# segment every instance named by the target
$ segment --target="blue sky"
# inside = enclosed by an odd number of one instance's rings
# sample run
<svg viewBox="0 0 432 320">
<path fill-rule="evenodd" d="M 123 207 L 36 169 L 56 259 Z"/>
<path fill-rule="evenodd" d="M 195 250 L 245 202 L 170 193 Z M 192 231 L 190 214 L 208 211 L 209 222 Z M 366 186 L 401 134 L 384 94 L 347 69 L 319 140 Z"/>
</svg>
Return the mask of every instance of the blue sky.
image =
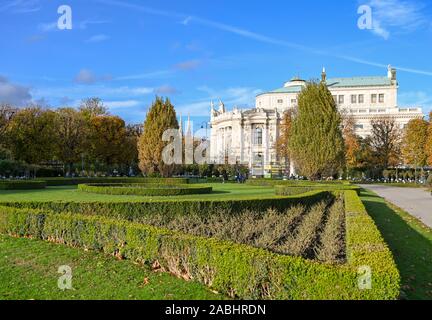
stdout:
<svg viewBox="0 0 432 320">
<path fill-rule="evenodd" d="M 257 93 L 281 87 L 283 82 L 297 75 L 305 79 L 318 78 L 324 65 L 330 77 L 345 77 L 367 75 L 386 75 L 386 66 L 390 64 L 398 68 L 400 105 L 423 106 L 425 113 L 432 110 L 432 8 L 428 1 L 412 0 L 344 0 L 322 1 L 315 0 L 293 1 L 161 0 L 155 1 L 121 0 L 0 0 L 0 100 L 22 105 L 33 102 L 54 107 L 78 105 L 80 100 L 87 97 L 98 96 L 103 99 L 113 113 L 121 116 L 131 123 L 140 123 L 156 94 L 170 97 L 178 112 L 186 118 L 189 113 L 196 124 L 206 120 L 212 100 L 222 99 L 228 107 L 252 107 Z M 58 6 L 68 4 L 72 9 L 73 30 L 58 30 Z M 362 4 L 372 7 L 373 30 L 360 30 L 356 24 L 360 16 L 357 11 Z"/>
</svg>

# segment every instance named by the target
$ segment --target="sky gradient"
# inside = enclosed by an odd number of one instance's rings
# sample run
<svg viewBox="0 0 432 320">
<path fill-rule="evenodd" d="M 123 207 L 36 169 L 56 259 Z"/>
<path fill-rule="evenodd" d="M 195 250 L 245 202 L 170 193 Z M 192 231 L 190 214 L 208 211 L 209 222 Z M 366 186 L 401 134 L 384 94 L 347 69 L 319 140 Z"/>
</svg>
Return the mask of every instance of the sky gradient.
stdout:
<svg viewBox="0 0 432 320">
<path fill-rule="evenodd" d="M 0 0 L 0 100 L 22 106 L 31 102 L 53 107 L 78 105 L 81 99 L 96 96 L 102 98 L 113 114 L 119 115 L 130 123 L 141 123 L 155 95 L 170 97 L 178 112 L 185 117 L 190 114 L 197 127 L 209 117 L 210 100 L 222 99 L 230 110 L 234 105 L 242 108 L 253 107 L 256 94 L 277 88 L 294 76 L 310 79 L 320 78 L 321 68 L 325 66 L 329 77 L 340 77 L 386 75 L 388 63 L 398 68 L 399 89 L 399 105 L 423 106 L 425 114 L 432 110 L 432 9 L 428 1 L 410 0 L 319 1 L 315 0 L 295 1 L 232 1 L 183 0 L 179 1 L 99 0 Z M 58 6 L 68 4 L 72 9 L 73 30 L 58 30 Z M 359 30 L 357 23 L 360 16 L 357 11 L 362 4 L 372 7 L 373 30 Z"/>
</svg>

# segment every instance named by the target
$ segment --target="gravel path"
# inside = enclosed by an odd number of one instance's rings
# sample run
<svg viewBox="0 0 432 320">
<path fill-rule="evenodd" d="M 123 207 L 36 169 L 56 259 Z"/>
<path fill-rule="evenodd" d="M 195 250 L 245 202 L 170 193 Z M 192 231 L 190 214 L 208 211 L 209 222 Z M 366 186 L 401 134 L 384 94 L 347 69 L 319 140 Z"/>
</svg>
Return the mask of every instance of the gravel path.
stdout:
<svg viewBox="0 0 432 320">
<path fill-rule="evenodd" d="M 362 188 L 371 190 L 395 205 L 403 209 L 420 220 L 425 224 L 432 228 L 432 196 L 428 191 L 418 188 L 404 188 L 379 185 L 360 185 Z"/>
</svg>

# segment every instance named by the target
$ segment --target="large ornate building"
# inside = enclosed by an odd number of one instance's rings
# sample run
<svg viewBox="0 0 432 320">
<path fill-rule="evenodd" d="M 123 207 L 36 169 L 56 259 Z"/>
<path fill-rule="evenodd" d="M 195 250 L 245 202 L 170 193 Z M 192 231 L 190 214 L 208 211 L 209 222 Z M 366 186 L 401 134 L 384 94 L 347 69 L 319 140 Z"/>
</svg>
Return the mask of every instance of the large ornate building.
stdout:
<svg viewBox="0 0 432 320">
<path fill-rule="evenodd" d="M 307 82 L 298 78 L 294 78 L 281 88 L 257 95 L 255 108 L 250 110 L 241 110 L 236 107 L 231 111 L 227 111 L 221 100 L 218 109 L 212 103 L 211 110 L 211 161 L 218 163 L 238 163 L 248 165 L 251 170 L 251 174 L 255 176 L 265 176 L 280 170 L 279 161 L 275 147 L 275 143 L 279 137 L 280 125 L 284 111 L 291 109 L 296 107 L 299 94 Z M 364 137 L 369 136 L 371 129 L 371 120 L 378 117 L 386 116 L 394 118 L 401 128 L 405 127 L 410 120 L 424 117 L 421 107 L 398 107 L 398 84 L 396 70 L 389 65 L 387 76 L 360 77 L 346 78 L 327 78 L 325 68 L 322 73 L 322 81 L 325 81 L 341 113 L 350 114 L 355 121 L 355 130 L 358 135 Z"/>
</svg>

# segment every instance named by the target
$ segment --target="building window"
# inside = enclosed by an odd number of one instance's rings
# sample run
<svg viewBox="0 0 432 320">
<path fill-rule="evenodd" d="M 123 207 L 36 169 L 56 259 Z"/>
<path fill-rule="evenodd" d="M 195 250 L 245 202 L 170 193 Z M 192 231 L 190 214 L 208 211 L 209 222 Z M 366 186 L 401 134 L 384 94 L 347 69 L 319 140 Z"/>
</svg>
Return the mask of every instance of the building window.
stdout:
<svg viewBox="0 0 432 320">
<path fill-rule="evenodd" d="M 278 99 L 277 102 L 279 104 L 283 104 L 283 99 Z"/>
<path fill-rule="evenodd" d="M 339 101 L 339 104 L 344 104 L 344 96 L 343 95 L 339 95 L 339 99 L 338 97 Z"/>
<path fill-rule="evenodd" d="M 383 94 L 379 94 L 379 103 L 384 103 L 385 99 L 385 95 Z"/>
<path fill-rule="evenodd" d="M 371 103 L 377 103 L 377 94 L 372 94 L 371 97 Z"/>
<path fill-rule="evenodd" d="M 333 95 L 334 102 L 337 104 L 338 102 L 337 96 L 335 95 Z"/>
<path fill-rule="evenodd" d="M 364 102 L 364 95 L 362 94 L 358 96 L 358 102 L 361 104 L 365 103 Z"/>
<path fill-rule="evenodd" d="M 355 125 L 355 129 L 358 130 L 364 129 L 364 125 L 360 124 L 356 124 L 358 125 Z"/>
<path fill-rule="evenodd" d="M 256 128 L 255 133 L 254 140 L 254 144 L 260 146 L 263 144 L 263 129 L 261 128 Z"/>
<path fill-rule="evenodd" d="M 355 95 L 351 95 L 351 102 L 352 104 L 356 104 L 357 102 L 357 96 Z"/>
<path fill-rule="evenodd" d="M 293 104 L 293 105 L 297 103 L 297 99 L 291 99 L 291 104 Z"/>
</svg>

